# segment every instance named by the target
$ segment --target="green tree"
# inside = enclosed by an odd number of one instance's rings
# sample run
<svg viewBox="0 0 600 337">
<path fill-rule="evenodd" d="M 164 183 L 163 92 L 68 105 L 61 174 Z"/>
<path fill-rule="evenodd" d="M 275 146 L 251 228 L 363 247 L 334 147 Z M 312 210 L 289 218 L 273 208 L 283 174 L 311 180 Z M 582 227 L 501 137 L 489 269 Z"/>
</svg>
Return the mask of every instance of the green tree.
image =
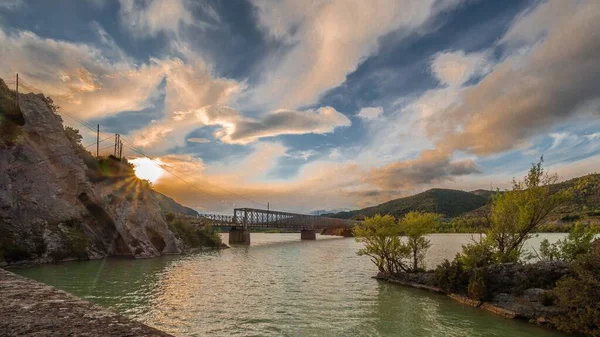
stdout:
<svg viewBox="0 0 600 337">
<path fill-rule="evenodd" d="M 390 215 L 383 216 L 377 215 L 373 217 L 368 217 L 359 225 L 354 227 L 353 231 L 356 241 L 364 243 L 364 247 L 356 253 L 360 256 L 369 256 L 372 262 L 376 265 L 380 272 L 391 274 L 409 270 L 404 260 L 410 256 L 410 249 L 407 245 L 403 244 L 399 237 L 400 229 L 397 225 L 394 217 Z"/>
<path fill-rule="evenodd" d="M 490 244 L 490 241 L 483 238 L 481 238 L 477 241 L 473 240 L 473 242 L 469 244 L 462 246 L 462 253 L 458 256 L 466 270 L 472 270 L 485 267 L 493 263 L 494 261 L 494 253 Z"/>
<path fill-rule="evenodd" d="M 410 251 L 412 266 L 409 271 L 415 272 L 424 268 L 424 261 L 425 255 L 430 246 L 430 241 L 424 236 L 432 232 L 437 228 L 440 215 L 433 213 L 425 213 L 416 211 L 412 211 L 408 213 L 400 220 L 399 225 L 400 232 L 406 236 L 406 244 Z"/>
<path fill-rule="evenodd" d="M 65 126 L 64 130 L 66 137 L 70 140 L 72 144 L 81 146 L 81 144 L 83 137 L 80 135 L 79 130 L 68 126 Z"/>
<path fill-rule="evenodd" d="M 558 181 L 558 176 L 549 174 L 542 169 L 543 156 L 538 163 L 534 164 L 522 181 L 513 180 L 512 190 L 496 194 L 493 199 L 490 217 L 491 226 L 487 233 L 487 238 L 492 246 L 496 255 L 496 260 L 501 263 L 517 261 L 520 257 L 524 242 L 531 237 L 531 233 L 546 219 L 550 213 L 570 199 L 573 194 L 571 190 L 565 190 L 554 193 L 550 191 L 550 186 Z"/>
<path fill-rule="evenodd" d="M 540 244 L 539 252 L 536 251 L 534 256 L 537 256 L 540 260 L 545 261 L 561 260 L 569 262 L 573 261 L 579 256 L 591 253 L 593 249 L 593 242 L 597 231 L 592 227 L 578 222 L 571 229 L 567 238 L 563 239 L 551 244 L 546 238 Z"/>
</svg>

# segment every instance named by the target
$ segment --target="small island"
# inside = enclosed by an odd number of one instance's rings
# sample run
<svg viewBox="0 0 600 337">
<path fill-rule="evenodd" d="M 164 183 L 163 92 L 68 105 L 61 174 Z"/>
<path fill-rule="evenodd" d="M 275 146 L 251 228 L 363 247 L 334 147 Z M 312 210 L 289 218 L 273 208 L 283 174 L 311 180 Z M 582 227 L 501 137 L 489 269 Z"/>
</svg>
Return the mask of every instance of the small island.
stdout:
<svg viewBox="0 0 600 337">
<path fill-rule="evenodd" d="M 578 223 L 573 226 L 566 238 L 551 243 L 545 238 L 534 252 L 524 252 L 523 245 L 544 223 L 551 214 L 576 196 L 581 197 L 586 193 L 596 193 L 599 183 L 596 175 L 589 175 L 574 187 L 558 190 L 551 188 L 558 181 L 558 176 L 547 173 L 542 166 L 543 157 L 521 181 L 513 181 L 512 190 L 496 192 L 485 217 L 486 223 L 485 232 L 473 236 L 472 243 L 463 246 L 462 251 L 452 260 L 446 260 L 434 269 L 426 270 L 424 262 L 426 253 L 431 245 L 426 235 L 438 228 L 439 214 L 411 211 L 397 221 L 392 215 L 368 217 L 353 231 L 357 241 L 365 244 L 358 254 L 368 256 L 379 270 L 377 279 L 447 295 L 462 303 L 487 310 L 511 319 L 516 318 L 567 332 L 590 336 L 600 335 L 600 306 L 597 300 L 600 287 L 600 240 L 595 238 L 598 233 L 597 227 Z"/>
</svg>

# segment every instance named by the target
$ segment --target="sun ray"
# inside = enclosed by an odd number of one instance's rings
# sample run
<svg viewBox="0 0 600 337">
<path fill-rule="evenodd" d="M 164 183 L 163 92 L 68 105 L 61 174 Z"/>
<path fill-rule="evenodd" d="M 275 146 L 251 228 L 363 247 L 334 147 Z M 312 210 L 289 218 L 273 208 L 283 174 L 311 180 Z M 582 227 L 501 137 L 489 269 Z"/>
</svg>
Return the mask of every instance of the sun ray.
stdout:
<svg viewBox="0 0 600 337">
<path fill-rule="evenodd" d="M 134 165 L 134 169 L 135 173 L 138 178 L 150 181 L 151 183 L 155 183 L 166 171 L 161 167 L 162 162 L 158 159 L 154 160 L 147 158 L 136 158 L 129 161 Z"/>
</svg>

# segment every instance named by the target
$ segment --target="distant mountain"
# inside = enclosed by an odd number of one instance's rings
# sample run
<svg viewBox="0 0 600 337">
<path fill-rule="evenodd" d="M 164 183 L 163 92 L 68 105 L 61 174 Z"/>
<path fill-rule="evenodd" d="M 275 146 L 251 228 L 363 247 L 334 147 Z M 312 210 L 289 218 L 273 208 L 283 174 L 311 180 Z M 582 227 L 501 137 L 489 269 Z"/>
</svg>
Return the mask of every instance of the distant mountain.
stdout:
<svg viewBox="0 0 600 337">
<path fill-rule="evenodd" d="M 173 199 L 169 197 L 154 190 L 152 190 L 154 197 L 158 203 L 163 213 L 172 213 L 185 215 L 192 216 L 197 216 L 198 212 L 188 207 L 182 205 L 178 203 Z"/>
<path fill-rule="evenodd" d="M 403 198 L 395 199 L 379 205 L 356 210 L 325 214 L 321 215 L 347 219 L 358 219 L 368 216 L 391 214 L 396 217 L 400 217 L 411 211 L 437 212 L 446 217 L 464 216 L 469 217 L 481 217 L 488 210 L 493 194 L 498 192 L 480 189 L 469 192 L 449 189 L 432 189 L 421 193 Z M 576 192 L 572 200 L 560 208 L 551 215 L 551 220 L 572 221 L 583 219 L 595 219 L 600 217 L 600 174 L 594 173 L 555 184 L 550 187 L 555 192 L 569 188 L 574 188 Z"/>
<path fill-rule="evenodd" d="M 331 209 L 327 210 L 323 209 L 318 210 L 314 210 L 308 213 L 310 215 L 318 215 L 331 214 L 336 213 L 350 211 L 346 208 L 338 208 L 336 209 Z"/>
<path fill-rule="evenodd" d="M 478 189 L 476 190 L 470 192 L 470 193 L 487 198 L 490 201 L 494 193 L 496 193 L 496 191 L 490 190 Z"/>
<path fill-rule="evenodd" d="M 377 214 L 390 214 L 396 217 L 400 217 L 411 211 L 435 212 L 441 214 L 446 217 L 455 217 L 486 205 L 490 201 L 488 197 L 469 192 L 457 190 L 436 188 L 411 196 L 392 200 L 379 205 L 357 210 L 337 213 L 327 215 L 334 217 L 348 219 L 358 219 L 367 216 L 373 216 Z"/>
</svg>

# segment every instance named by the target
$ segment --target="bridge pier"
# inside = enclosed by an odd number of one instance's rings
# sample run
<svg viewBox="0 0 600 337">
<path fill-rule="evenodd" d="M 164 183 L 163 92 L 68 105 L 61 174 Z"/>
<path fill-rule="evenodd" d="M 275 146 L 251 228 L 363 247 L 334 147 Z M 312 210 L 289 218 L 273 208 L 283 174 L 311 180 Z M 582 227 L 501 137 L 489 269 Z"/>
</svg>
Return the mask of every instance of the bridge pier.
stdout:
<svg viewBox="0 0 600 337">
<path fill-rule="evenodd" d="M 230 228 L 229 235 L 229 244 L 237 244 L 250 245 L 250 233 L 249 229 L 241 227 L 234 227 L 236 226 Z"/>
<path fill-rule="evenodd" d="M 301 232 L 301 240 L 316 240 L 316 232 L 315 230 L 307 229 L 302 229 Z"/>
</svg>

